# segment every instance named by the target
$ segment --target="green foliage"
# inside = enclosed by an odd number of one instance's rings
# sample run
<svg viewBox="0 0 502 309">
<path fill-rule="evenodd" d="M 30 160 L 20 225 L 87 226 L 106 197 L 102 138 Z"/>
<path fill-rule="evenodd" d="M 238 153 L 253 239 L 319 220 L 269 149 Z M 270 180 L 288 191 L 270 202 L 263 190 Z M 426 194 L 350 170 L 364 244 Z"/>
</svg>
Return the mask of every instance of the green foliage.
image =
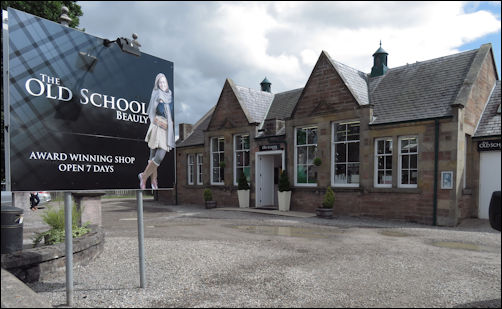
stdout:
<svg viewBox="0 0 502 309">
<path fill-rule="evenodd" d="M 238 180 L 238 190 L 248 190 L 250 189 L 249 185 L 247 181 L 246 175 L 243 173 L 241 173 L 241 175 Z"/>
<path fill-rule="evenodd" d="M 212 201 L 213 199 L 212 195 L 212 191 L 208 188 L 206 188 L 203 193 L 204 197 L 204 200 L 207 201 Z"/>
<path fill-rule="evenodd" d="M 76 28 L 79 24 L 79 17 L 84 15 L 81 8 L 77 3 L 77 1 L 2 1 L 1 6 L 3 10 L 7 10 L 7 6 L 34 15 L 59 23 L 59 18 L 61 14 L 61 9 L 63 5 L 68 7 L 69 11 L 68 15 L 72 20 L 69 25 L 72 28 Z"/>
<path fill-rule="evenodd" d="M 331 187 L 328 187 L 325 194 L 324 199 L 322 203 L 323 208 L 333 208 L 335 197 L 333 190 L 332 191 Z"/>
<path fill-rule="evenodd" d="M 313 164 L 316 166 L 320 166 L 322 164 L 322 160 L 318 157 L 316 157 L 315 159 L 314 157 Z"/>
<path fill-rule="evenodd" d="M 282 171 L 279 177 L 278 190 L 281 192 L 286 191 L 290 191 L 290 184 L 288 176 L 286 170 Z"/>
<path fill-rule="evenodd" d="M 45 239 L 45 245 L 53 244 L 62 242 L 65 238 L 65 216 L 64 207 L 49 206 L 44 212 L 41 217 L 42 217 L 43 221 L 51 227 L 51 229 L 47 231 L 41 233 L 37 233 L 37 235 L 33 242 L 34 247 L 43 240 L 41 239 Z M 80 227 L 78 225 L 80 220 L 81 214 L 77 209 L 76 204 L 74 204 L 72 211 L 72 237 L 75 238 L 84 235 L 91 230 L 87 227 L 89 222 L 85 223 L 84 226 Z"/>
<path fill-rule="evenodd" d="M 224 169 L 226 166 L 225 162 L 223 161 L 222 160 L 219 164 L 219 167 Z"/>
</svg>

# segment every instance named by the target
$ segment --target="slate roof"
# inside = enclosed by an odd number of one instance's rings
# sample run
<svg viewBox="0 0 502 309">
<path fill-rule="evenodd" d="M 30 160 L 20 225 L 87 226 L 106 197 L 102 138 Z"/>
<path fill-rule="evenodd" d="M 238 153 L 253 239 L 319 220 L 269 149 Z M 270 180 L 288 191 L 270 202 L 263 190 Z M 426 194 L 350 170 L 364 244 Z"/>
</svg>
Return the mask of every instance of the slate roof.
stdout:
<svg viewBox="0 0 502 309">
<path fill-rule="evenodd" d="M 339 62 L 329 57 L 332 63 L 346 85 L 356 100 L 360 105 L 367 105 L 369 104 L 367 76 L 366 74 Z"/>
<path fill-rule="evenodd" d="M 245 113 L 248 115 L 250 123 L 261 123 L 265 118 L 265 116 L 274 98 L 274 94 L 260 90 L 256 90 L 249 88 L 235 85 L 236 95 L 242 107 L 246 109 Z"/>
<path fill-rule="evenodd" d="M 300 88 L 275 94 L 274 98 L 266 116 L 264 120 L 275 119 L 281 119 L 289 118 L 304 88 Z"/>
<path fill-rule="evenodd" d="M 490 136 L 501 135 L 501 114 L 496 112 L 501 104 L 501 80 L 497 81 L 494 89 L 487 104 L 480 120 L 477 128 L 475 133 L 473 137 L 485 137 Z"/>
<path fill-rule="evenodd" d="M 212 107 L 193 127 L 192 133 L 186 138 L 182 141 L 176 141 L 176 147 L 184 147 L 200 145 L 204 145 L 204 136 L 203 131 L 207 129 L 208 126 L 215 108 L 216 107 Z"/>
<path fill-rule="evenodd" d="M 455 101 L 478 50 L 473 50 L 390 69 L 382 76 L 369 79 L 370 101 L 374 106 L 374 119 L 371 124 L 378 124 L 444 117 L 451 115 L 451 106 Z"/>
</svg>

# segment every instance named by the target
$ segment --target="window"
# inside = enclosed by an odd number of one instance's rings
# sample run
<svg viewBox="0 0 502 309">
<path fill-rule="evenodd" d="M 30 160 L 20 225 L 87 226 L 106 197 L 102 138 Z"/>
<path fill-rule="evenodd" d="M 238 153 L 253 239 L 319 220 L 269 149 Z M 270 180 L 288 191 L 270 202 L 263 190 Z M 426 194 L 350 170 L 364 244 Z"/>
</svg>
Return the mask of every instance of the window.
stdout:
<svg viewBox="0 0 502 309">
<path fill-rule="evenodd" d="M 197 154 L 197 158 L 196 162 L 197 166 L 197 185 L 202 185 L 203 183 L 202 173 L 203 155 L 201 154 Z"/>
<path fill-rule="evenodd" d="M 332 162 L 331 166 L 332 170 L 332 185 L 336 186 L 355 187 L 359 186 L 359 156 L 360 134 L 360 122 L 351 122 L 349 123 L 333 123 L 332 154 Z"/>
<path fill-rule="evenodd" d="M 392 187 L 392 138 L 384 138 L 375 140 L 375 168 L 374 181 L 375 187 Z"/>
<path fill-rule="evenodd" d="M 189 185 L 193 185 L 194 183 L 194 154 L 188 154 L 187 157 L 188 164 L 187 165 L 187 180 Z"/>
<path fill-rule="evenodd" d="M 317 127 L 310 127 L 306 128 L 297 128 L 295 131 L 295 184 L 300 185 L 315 186 L 317 182 L 317 175 L 314 169 L 313 161 L 317 154 L 317 142 L 318 134 Z"/>
<path fill-rule="evenodd" d="M 400 137 L 399 140 L 399 177 L 400 181 L 399 183 L 399 187 L 407 187 L 416 188 L 418 181 L 418 137 Z"/>
<path fill-rule="evenodd" d="M 248 182 L 250 182 L 250 155 L 249 151 L 250 147 L 249 139 L 249 135 L 235 135 L 234 138 L 234 185 L 237 185 L 239 179 L 242 173 L 244 173 Z"/>
<path fill-rule="evenodd" d="M 224 184 L 224 170 L 222 164 L 224 161 L 224 137 L 216 137 L 211 139 L 211 184 Z"/>
</svg>

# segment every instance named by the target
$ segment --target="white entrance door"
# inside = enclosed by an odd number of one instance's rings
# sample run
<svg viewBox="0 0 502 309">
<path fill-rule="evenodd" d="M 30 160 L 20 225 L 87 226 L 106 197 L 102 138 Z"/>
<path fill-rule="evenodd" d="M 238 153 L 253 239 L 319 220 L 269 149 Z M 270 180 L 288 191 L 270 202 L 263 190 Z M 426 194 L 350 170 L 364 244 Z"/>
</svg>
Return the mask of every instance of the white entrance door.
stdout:
<svg viewBox="0 0 502 309">
<path fill-rule="evenodd" d="M 259 174 L 257 178 L 260 179 L 259 196 L 259 206 L 265 206 L 274 205 L 274 191 L 273 193 L 274 185 L 274 157 L 271 155 L 263 155 L 259 156 L 259 163 L 260 167 Z"/>
<path fill-rule="evenodd" d="M 489 204 L 493 191 L 501 191 L 501 151 L 487 151 L 480 153 L 480 171 L 479 194 L 479 210 L 478 217 L 481 219 L 489 219 Z"/>
</svg>

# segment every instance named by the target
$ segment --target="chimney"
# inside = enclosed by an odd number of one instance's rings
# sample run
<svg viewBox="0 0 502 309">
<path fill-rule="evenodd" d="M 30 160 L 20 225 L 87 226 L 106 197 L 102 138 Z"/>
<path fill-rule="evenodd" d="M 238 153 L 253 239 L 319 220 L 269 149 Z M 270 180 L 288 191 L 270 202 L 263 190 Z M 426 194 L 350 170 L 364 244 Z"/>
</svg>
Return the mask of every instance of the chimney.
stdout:
<svg viewBox="0 0 502 309">
<path fill-rule="evenodd" d="M 271 93 L 271 84 L 269 80 L 265 77 L 265 79 L 260 83 L 261 87 L 261 91 L 267 92 Z"/>
<path fill-rule="evenodd" d="M 192 132 L 192 125 L 190 124 L 184 123 L 180 123 L 179 126 L 179 140 L 182 141 L 186 139 Z"/>
</svg>

